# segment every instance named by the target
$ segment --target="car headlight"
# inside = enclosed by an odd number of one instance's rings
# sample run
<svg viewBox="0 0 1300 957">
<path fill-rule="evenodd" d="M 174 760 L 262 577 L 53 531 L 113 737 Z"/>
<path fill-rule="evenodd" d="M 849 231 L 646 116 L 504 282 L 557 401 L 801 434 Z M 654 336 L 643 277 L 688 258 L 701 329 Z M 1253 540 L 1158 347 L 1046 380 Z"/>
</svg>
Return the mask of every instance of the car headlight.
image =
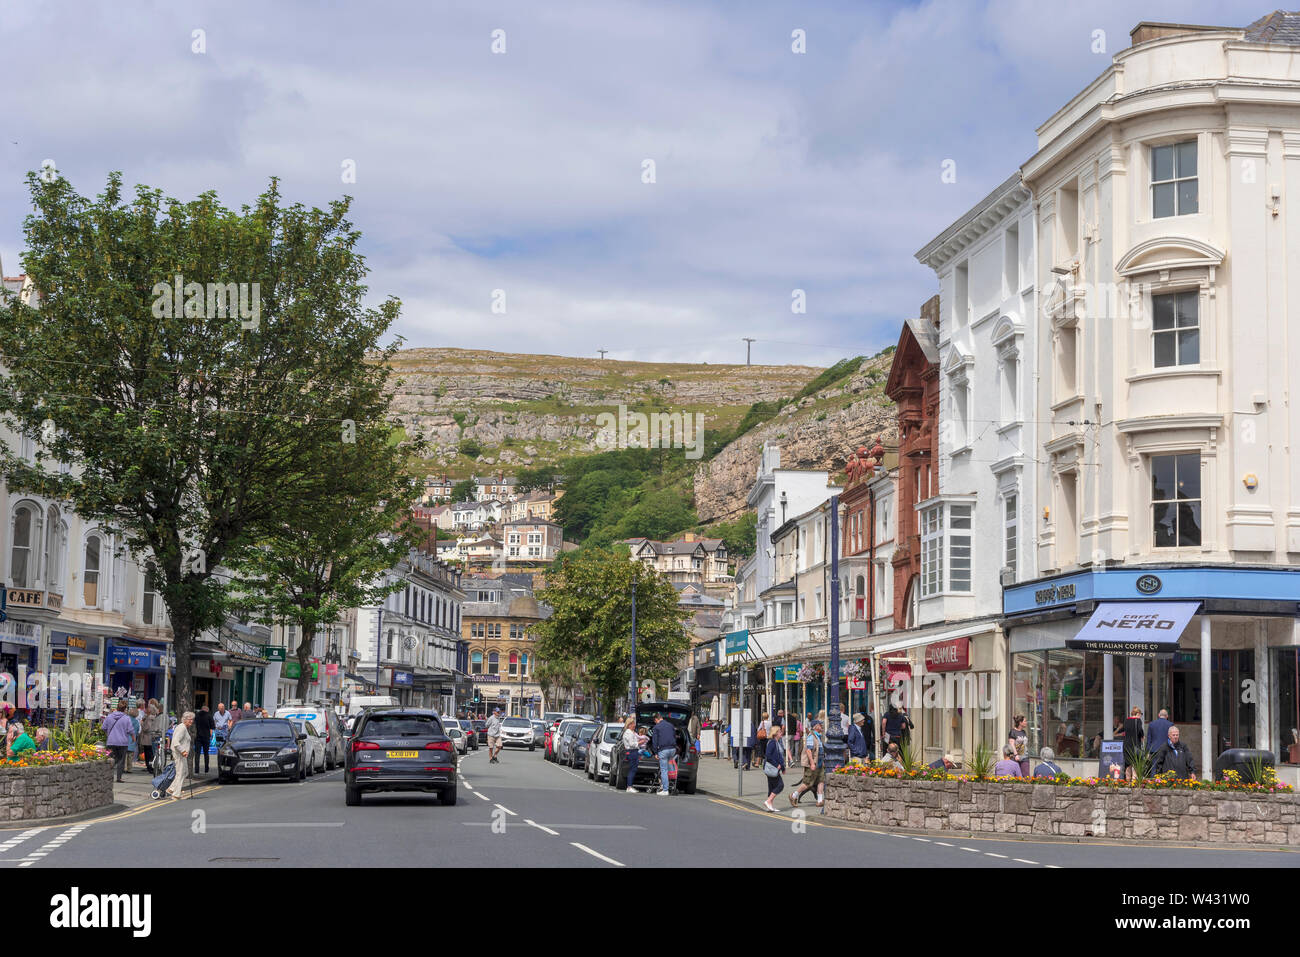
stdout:
<svg viewBox="0 0 1300 957">
<path fill-rule="evenodd" d="M 233 758 L 238 756 L 234 749 L 229 745 L 223 745 L 218 752 L 221 756 Z"/>
<path fill-rule="evenodd" d="M 280 749 L 276 757 L 285 757 L 296 756 L 299 752 L 299 748 L 295 745 L 291 745 Z"/>
</svg>

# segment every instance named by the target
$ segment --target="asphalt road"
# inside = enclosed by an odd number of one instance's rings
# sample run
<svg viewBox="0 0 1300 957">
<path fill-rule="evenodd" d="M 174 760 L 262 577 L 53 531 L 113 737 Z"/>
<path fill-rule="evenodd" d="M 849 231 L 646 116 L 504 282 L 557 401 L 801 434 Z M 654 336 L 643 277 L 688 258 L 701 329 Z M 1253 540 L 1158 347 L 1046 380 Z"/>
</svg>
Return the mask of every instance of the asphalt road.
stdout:
<svg viewBox="0 0 1300 957">
<path fill-rule="evenodd" d="M 488 765 L 485 749 L 462 758 L 458 805 L 442 808 L 435 798 L 412 794 L 366 795 L 360 808 L 345 807 L 341 770 L 318 775 L 301 784 L 263 782 L 202 788 L 192 800 L 147 804 L 107 818 L 50 828 L 0 830 L 0 868 L 258 866 L 346 867 L 358 865 L 524 867 L 803 866 L 1042 869 L 1048 867 L 1300 867 L 1300 851 L 1229 850 L 1206 846 L 1161 847 L 987 840 L 937 833 L 925 838 L 863 830 L 832 822 L 808 806 L 801 817 L 766 813 L 723 796 L 630 794 L 587 781 L 585 775 L 544 761 L 540 752 L 507 751 L 499 765 Z"/>
</svg>

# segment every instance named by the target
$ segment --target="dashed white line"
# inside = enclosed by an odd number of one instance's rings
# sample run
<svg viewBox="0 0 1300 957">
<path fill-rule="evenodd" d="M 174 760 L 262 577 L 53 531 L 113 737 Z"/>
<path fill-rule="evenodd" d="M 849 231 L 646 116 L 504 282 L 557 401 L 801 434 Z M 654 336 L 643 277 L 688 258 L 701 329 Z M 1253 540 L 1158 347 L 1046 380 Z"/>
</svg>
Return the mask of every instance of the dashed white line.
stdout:
<svg viewBox="0 0 1300 957">
<path fill-rule="evenodd" d="M 976 853 L 982 853 L 978 849 L 967 847 L 962 847 L 961 850 Z"/>
<path fill-rule="evenodd" d="M 913 837 L 913 840 L 929 843 L 931 842 L 930 839 L 919 837 Z"/>
<path fill-rule="evenodd" d="M 938 841 L 934 842 L 939 846 L 949 847 L 953 847 L 954 845 L 945 842 Z"/>
<path fill-rule="evenodd" d="M 498 803 L 493 805 L 510 816 L 518 816 L 516 813 Z"/>
<path fill-rule="evenodd" d="M 480 792 L 474 791 L 474 795 L 485 801 L 490 801 L 490 798 L 484 794 Z"/>
<path fill-rule="evenodd" d="M 992 852 L 983 852 L 988 856 L 1003 859 L 1007 859 L 1008 856 Z"/>
<path fill-rule="evenodd" d="M 1031 860 L 1015 858 L 1016 859 L 1012 859 L 1017 862 L 1029 864 L 1037 866 L 1037 862 Z"/>
<path fill-rule="evenodd" d="M 559 836 L 558 832 L 537 823 L 530 819 L 525 819 L 525 823 L 533 827 L 541 830 L 552 836 Z"/>
<path fill-rule="evenodd" d="M 620 867 L 624 866 L 623 864 L 594 850 L 579 842 L 570 842 L 572 847 L 573 846 L 594 857 L 611 864 Z"/>
</svg>

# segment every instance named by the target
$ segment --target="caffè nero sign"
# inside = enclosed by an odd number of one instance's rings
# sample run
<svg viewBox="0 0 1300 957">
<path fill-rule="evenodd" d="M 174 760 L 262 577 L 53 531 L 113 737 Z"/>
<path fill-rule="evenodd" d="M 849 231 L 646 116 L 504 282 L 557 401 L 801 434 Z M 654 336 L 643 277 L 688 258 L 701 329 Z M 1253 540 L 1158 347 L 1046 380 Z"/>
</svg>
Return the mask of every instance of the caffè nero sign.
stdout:
<svg viewBox="0 0 1300 957">
<path fill-rule="evenodd" d="M 1035 601 L 1037 605 L 1043 605 L 1075 600 L 1076 596 L 1076 585 L 1072 583 L 1057 585 L 1052 585 L 1035 590 Z"/>
</svg>

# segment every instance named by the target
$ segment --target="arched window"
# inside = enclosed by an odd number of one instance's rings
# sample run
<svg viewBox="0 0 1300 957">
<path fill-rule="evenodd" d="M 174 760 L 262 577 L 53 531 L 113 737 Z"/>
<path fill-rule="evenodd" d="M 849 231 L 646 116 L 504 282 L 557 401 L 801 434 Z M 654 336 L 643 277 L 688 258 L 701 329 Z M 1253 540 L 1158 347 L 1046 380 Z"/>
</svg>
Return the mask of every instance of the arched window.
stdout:
<svg viewBox="0 0 1300 957">
<path fill-rule="evenodd" d="M 37 576 L 35 542 L 39 540 L 41 525 L 40 513 L 32 502 L 22 502 L 13 509 L 11 536 L 10 579 L 10 587 L 27 588 L 33 587 Z"/>
<path fill-rule="evenodd" d="M 476 651 L 471 654 L 471 674 L 477 675 L 483 673 L 482 667 L 483 665 L 483 657 L 482 653 Z"/>
<path fill-rule="evenodd" d="M 512 650 L 509 655 L 509 676 L 518 676 L 519 661 L 518 653 Z"/>
<path fill-rule="evenodd" d="M 87 608 L 97 608 L 99 604 L 100 590 L 100 564 L 102 548 L 102 538 L 97 534 L 92 534 L 86 537 L 84 552 L 82 577 L 83 583 L 83 605 Z"/>
<path fill-rule="evenodd" d="M 67 526 L 60 519 L 57 507 L 50 506 L 47 518 L 44 575 L 46 589 L 62 595 L 64 589 L 63 574 L 65 565 Z"/>
<path fill-rule="evenodd" d="M 495 651 L 489 652 L 488 661 L 488 673 L 492 675 L 499 675 L 499 654 Z"/>
</svg>

